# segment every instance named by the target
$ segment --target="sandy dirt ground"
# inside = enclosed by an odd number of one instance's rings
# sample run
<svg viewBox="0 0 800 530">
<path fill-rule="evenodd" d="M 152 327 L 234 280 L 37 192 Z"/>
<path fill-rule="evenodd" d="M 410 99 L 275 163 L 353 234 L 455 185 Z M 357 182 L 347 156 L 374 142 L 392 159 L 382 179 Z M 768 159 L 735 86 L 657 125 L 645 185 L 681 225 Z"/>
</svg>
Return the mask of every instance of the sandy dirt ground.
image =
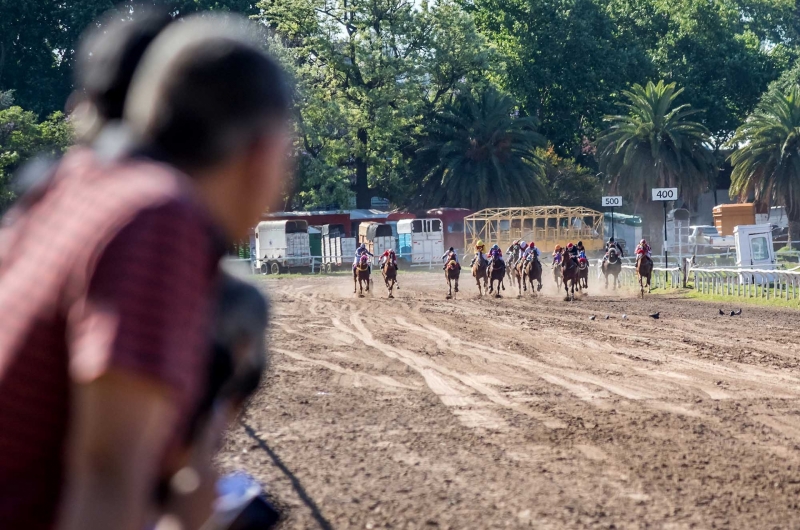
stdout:
<svg viewBox="0 0 800 530">
<path fill-rule="evenodd" d="M 593 281 L 587 296 L 567 304 L 547 280 L 542 296 L 518 298 L 509 285 L 502 299 L 478 298 L 474 280 L 465 273 L 458 299 L 446 301 L 443 275 L 430 273 L 400 274 L 401 290 L 389 301 L 379 278 L 370 296 L 354 297 L 350 278 L 309 276 L 258 281 L 273 300 L 272 365 L 267 380 L 230 436 L 218 460 L 223 470 L 244 469 L 263 481 L 289 514 L 283 528 L 526 528 L 549 529 L 594 528 L 800 528 L 800 364 L 798 311 L 746 306 L 741 316 L 719 316 L 718 307 L 665 295 L 637 299 L 631 292 L 606 293 Z M 660 310 L 660 320 L 647 317 Z"/>
</svg>

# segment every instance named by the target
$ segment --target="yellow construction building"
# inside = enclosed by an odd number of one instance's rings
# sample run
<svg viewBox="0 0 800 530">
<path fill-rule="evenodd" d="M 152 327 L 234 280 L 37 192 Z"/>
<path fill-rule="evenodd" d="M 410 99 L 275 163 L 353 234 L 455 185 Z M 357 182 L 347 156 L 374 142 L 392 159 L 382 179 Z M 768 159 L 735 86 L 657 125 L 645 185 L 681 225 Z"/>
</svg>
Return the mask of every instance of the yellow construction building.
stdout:
<svg viewBox="0 0 800 530">
<path fill-rule="evenodd" d="M 551 251 L 558 244 L 565 245 L 582 241 L 587 251 L 601 250 L 604 245 L 604 236 L 603 213 L 583 207 L 543 206 L 533 207 L 493 208 L 484 209 L 464 218 L 465 249 L 471 253 L 476 241 L 481 240 L 490 248 L 492 244 L 498 244 L 504 252 L 516 239 L 522 239 L 528 242 L 532 241 L 544 252 Z"/>
</svg>

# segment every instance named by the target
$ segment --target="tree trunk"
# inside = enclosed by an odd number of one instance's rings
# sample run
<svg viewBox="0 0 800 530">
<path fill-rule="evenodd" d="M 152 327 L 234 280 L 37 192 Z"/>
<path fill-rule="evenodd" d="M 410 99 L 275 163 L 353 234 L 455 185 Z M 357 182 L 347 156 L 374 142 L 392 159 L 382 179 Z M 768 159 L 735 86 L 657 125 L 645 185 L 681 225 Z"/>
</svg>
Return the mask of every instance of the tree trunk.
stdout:
<svg viewBox="0 0 800 530">
<path fill-rule="evenodd" d="M 355 183 L 356 203 L 356 207 L 360 209 L 368 209 L 371 205 L 371 200 L 367 177 L 367 162 L 366 158 L 368 135 L 367 130 L 362 128 L 358 130 L 357 136 L 362 145 L 361 153 L 355 160 L 356 179 Z"/>
<path fill-rule="evenodd" d="M 800 245 L 794 244 L 791 242 L 800 239 L 800 220 L 794 220 L 791 218 L 789 218 L 788 223 L 788 235 L 787 246 L 791 249 L 797 249 Z"/>
<path fill-rule="evenodd" d="M 662 203 L 652 201 L 648 199 L 643 199 L 640 204 L 640 208 L 643 219 L 643 238 L 646 238 L 652 249 L 653 255 L 663 255 L 664 225 L 664 208 Z M 635 240 L 630 248 L 631 252 L 639 242 Z M 631 245 L 631 241 L 627 244 Z"/>
</svg>

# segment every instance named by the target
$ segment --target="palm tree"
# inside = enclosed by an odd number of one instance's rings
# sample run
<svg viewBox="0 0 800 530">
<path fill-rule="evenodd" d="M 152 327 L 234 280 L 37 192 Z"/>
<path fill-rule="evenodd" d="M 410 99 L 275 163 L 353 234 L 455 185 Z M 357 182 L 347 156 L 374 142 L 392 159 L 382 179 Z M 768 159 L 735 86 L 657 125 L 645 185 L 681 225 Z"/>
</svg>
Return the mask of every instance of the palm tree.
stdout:
<svg viewBox="0 0 800 530">
<path fill-rule="evenodd" d="M 729 156 L 733 168 L 730 193 L 744 199 L 752 194 L 757 202 L 784 205 L 789 223 L 789 243 L 800 234 L 800 87 L 796 85 L 785 93 L 771 92 L 767 94 L 759 107 L 737 130 L 730 143 L 740 147 Z"/>
<path fill-rule="evenodd" d="M 533 118 L 516 116 L 516 104 L 511 98 L 489 88 L 476 97 L 469 95 L 463 96 L 435 117 L 421 148 L 416 152 L 415 161 L 417 173 L 422 176 L 419 192 L 415 201 L 419 207 L 454 206 L 474 209 L 503 206 L 532 205 L 545 195 L 542 183 L 543 163 L 535 149 L 545 146 L 545 140 L 536 130 L 537 121 Z"/>
<path fill-rule="evenodd" d="M 654 187 L 678 187 L 681 199 L 691 200 L 707 189 L 716 171 L 715 157 L 707 145 L 710 135 L 709 131 L 700 123 L 689 119 L 699 111 L 690 108 L 688 104 L 673 106 L 675 101 L 682 92 L 674 83 L 665 84 L 663 80 L 655 84 L 651 80 L 646 86 L 634 85 L 630 91 L 622 91 L 628 102 L 619 104 L 628 113 L 604 118 L 612 124 L 598 138 L 598 155 L 601 171 L 611 178 L 611 191 L 618 191 L 636 201 L 643 201 L 650 225 L 660 228 L 657 234 L 663 233 L 663 222 L 659 211 L 661 206 L 650 201 L 650 190 Z"/>
</svg>

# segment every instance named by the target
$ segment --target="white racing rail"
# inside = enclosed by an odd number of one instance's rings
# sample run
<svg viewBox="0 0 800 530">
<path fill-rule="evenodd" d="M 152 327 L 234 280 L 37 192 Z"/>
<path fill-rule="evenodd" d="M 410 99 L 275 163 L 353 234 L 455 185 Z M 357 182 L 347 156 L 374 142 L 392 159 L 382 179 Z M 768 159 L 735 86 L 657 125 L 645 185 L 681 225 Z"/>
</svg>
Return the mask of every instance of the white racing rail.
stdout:
<svg viewBox="0 0 800 530">
<path fill-rule="evenodd" d="M 683 272 L 680 267 L 671 267 L 667 268 L 655 266 L 651 278 L 651 287 L 663 289 L 672 288 L 678 288 L 682 286 Z M 631 265 L 623 264 L 619 278 L 620 282 L 623 286 L 638 287 L 639 283 L 636 273 L 635 265 Z M 593 267 L 596 271 L 595 276 L 599 281 L 604 281 L 601 269 L 602 260 L 598 260 Z M 613 281 L 613 278 L 609 278 L 609 282 Z"/>
<path fill-rule="evenodd" d="M 690 273 L 693 277 L 695 289 L 705 294 L 712 294 L 733 296 L 763 298 L 767 299 L 774 298 L 790 300 L 800 298 L 800 267 L 787 270 L 772 270 L 741 268 L 695 268 L 690 269 Z"/>
</svg>

